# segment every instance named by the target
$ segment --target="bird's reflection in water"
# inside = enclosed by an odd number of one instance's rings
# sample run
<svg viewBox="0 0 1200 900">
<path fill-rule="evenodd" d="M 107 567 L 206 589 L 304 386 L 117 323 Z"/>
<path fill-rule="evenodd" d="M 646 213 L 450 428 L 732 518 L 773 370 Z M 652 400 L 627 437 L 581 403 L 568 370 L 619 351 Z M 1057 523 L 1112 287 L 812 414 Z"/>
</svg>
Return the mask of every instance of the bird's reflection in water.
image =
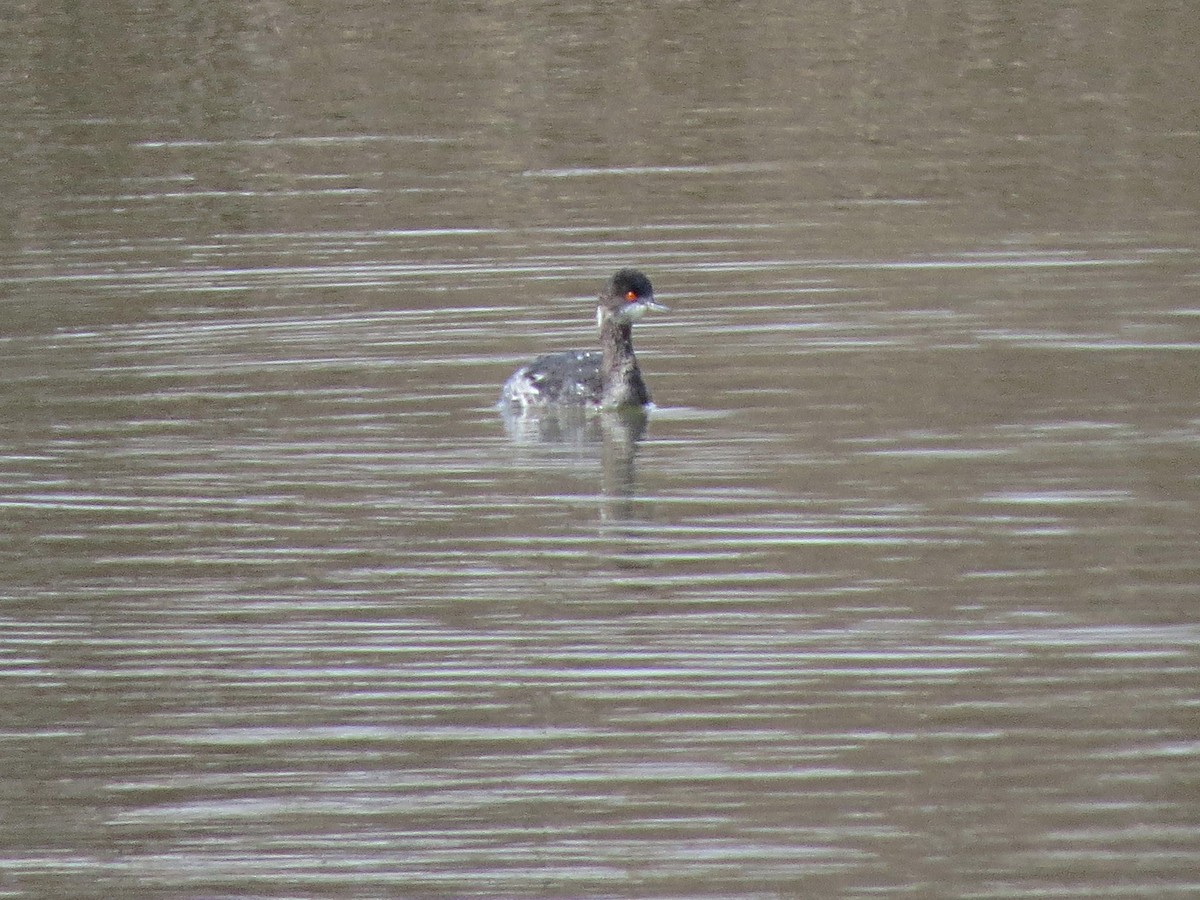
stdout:
<svg viewBox="0 0 1200 900">
<path fill-rule="evenodd" d="M 515 444 L 575 449 L 585 458 L 599 457 L 602 474 L 603 518 L 622 522 L 636 517 L 634 506 L 638 498 L 635 465 L 637 449 L 647 430 L 649 417 L 645 408 L 635 407 L 599 411 L 568 407 L 521 411 L 502 407 L 501 414 L 505 430 Z"/>
</svg>

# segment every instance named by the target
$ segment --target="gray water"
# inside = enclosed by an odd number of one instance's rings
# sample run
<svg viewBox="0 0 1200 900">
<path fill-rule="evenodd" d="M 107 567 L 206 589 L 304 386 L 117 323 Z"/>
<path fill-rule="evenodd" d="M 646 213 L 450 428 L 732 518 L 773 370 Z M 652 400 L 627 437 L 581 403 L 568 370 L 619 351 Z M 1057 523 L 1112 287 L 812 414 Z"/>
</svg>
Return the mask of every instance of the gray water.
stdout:
<svg viewBox="0 0 1200 900">
<path fill-rule="evenodd" d="M 614 3 L 284 5 L 216 3 L 21 5 L 7 16 L 1 113 L 0 346 L 0 897 L 1192 897 L 1200 893 L 1200 376 L 1200 141 L 1195 13 L 1189 3 L 770 4 Z M 615 267 L 642 266 L 671 310 L 638 323 L 639 358 L 657 405 L 646 421 L 613 416 L 504 419 L 493 406 L 500 383 L 518 363 L 547 349 L 594 345 L 594 294 Z"/>
</svg>

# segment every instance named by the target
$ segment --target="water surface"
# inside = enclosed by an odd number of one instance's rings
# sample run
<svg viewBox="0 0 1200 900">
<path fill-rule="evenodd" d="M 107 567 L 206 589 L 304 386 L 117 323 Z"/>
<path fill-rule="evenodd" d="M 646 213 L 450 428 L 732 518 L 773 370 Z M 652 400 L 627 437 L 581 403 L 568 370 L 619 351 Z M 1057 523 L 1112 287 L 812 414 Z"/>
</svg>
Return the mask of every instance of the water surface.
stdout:
<svg viewBox="0 0 1200 900">
<path fill-rule="evenodd" d="M 1 891 L 12 896 L 1186 897 L 1195 895 L 1200 466 L 1198 251 L 1194 15 L 1182 2 L 1134 16 L 1119 3 L 891 7 L 536 3 L 522 13 L 429 3 L 329 11 L 263 6 L 23 7 L 10 23 L 1 235 L 0 638 Z M 638 323 L 638 354 L 657 405 L 648 418 L 506 420 L 493 408 L 500 383 L 520 361 L 549 349 L 593 343 L 593 295 L 615 267 L 641 265 L 672 312 Z"/>
</svg>

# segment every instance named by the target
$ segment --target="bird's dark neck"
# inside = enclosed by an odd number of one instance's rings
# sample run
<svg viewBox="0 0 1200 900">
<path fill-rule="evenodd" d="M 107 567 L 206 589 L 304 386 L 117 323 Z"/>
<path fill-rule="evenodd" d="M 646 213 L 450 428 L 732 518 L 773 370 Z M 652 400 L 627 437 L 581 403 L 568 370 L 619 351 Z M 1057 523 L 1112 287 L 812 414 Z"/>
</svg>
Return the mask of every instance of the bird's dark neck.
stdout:
<svg viewBox="0 0 1200 900">
<path fill-rule="evenodd" d="M 619 322 L 612 318 L 604 317 L 600 327 L 603 352 L 602 372 L 603 388 L 602 407 L 643 406 L 650 402 L 650 396 L 640 373 L 632 343 L 632 325 L 628 322 Z"/>
</svg>

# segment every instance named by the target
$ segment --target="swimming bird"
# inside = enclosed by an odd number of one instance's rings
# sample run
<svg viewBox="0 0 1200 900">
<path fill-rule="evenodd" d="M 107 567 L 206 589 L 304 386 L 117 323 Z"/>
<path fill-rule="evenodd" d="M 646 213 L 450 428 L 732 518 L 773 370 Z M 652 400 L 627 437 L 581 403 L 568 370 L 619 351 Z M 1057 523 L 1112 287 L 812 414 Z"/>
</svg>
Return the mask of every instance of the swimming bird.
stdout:
<svg viewBox="0 0 1200 900">
<path fill-rule="evenodd" d="M 668 308 L 655 300 L 651 282 L 645 274 L 634 268 L 623 268 L 611 276 L 599 298 L 596 315 L 602 350 L 572 350 L 542 355 L 516 370 L 505 383 L 501 392 L 500 405 L 521 410 L 563 406 L 607 409 L 647 406 L 651 400 L 636 359 L 632 342 L 632 324 L 649 310 L 664 311 Z"/>
</svg>

